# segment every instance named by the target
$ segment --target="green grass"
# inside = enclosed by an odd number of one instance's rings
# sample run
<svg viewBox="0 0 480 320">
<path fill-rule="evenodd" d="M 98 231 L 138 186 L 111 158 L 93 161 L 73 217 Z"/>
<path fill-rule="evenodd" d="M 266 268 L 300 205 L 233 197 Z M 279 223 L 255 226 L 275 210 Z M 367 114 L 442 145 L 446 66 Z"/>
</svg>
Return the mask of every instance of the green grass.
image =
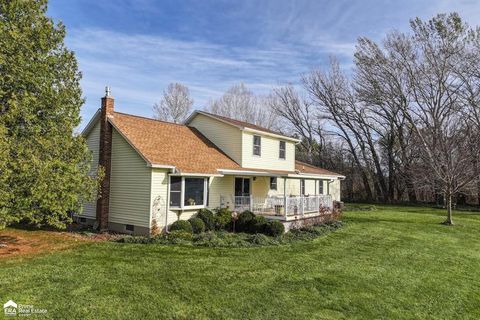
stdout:
<svg viewBox="0 0 480 320">
<path fill-rule="evenodd" d="M 301 242 L 290 245 L 258 248 L 230 249 L 128 244 L 100 242 L 84 244 L 68 250 L 26 258 L 15 258 L 0 261 L 0 303 L 12 298 L 15 302 L 48 309 L 48 315 L 55 318 L 99 319 L 224 318 L 252 319 L 480 319 L 480 214 L 457 212 L 454 216 L 455 227 L 439 225 L 444 219 L 443 211 L 434 209 L 410 207 L 377 206 L 375 211 L 347 211 L 344 216 L 346 224 L 343 228 L 311 242 Z"/>
</svg>

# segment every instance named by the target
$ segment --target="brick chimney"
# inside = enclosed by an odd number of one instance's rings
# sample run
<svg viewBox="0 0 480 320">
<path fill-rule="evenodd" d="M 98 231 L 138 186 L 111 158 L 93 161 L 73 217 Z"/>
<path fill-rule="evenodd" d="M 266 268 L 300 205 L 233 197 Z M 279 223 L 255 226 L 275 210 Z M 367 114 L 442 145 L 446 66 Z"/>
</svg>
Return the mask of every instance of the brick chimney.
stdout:
<svg viewBox="0 0 480 320">
<path fill-rule="evenodd" d="M 100 196 L 97 201 L 96 212 L 96 217 L 100 231 L 104 231 L 108 230 L 109 201 L 110 197 L 110 183 L 111 163 L 112 141 L 112 125 L 108 122 L 108 118 L 112 118 L 114 110 L 114 100 L 111 95 L 110 88 L 106 86 L 105 95 L 101 100 L 101 111 L 100 120 L 101 124 L 100 131 L 99 158 L 99 165 L 103 167 L 105 172 L 105 176 L 100 185 L 100 191 L 99 189 Z"/>
</svg>

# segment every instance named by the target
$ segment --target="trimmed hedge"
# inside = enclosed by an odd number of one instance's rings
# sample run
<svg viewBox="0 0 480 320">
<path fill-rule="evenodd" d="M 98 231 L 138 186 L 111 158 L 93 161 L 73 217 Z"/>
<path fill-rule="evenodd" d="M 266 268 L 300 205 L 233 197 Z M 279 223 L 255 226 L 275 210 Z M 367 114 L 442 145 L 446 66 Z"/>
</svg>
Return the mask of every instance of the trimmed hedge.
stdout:
<svg viewBox="0 0 480 320">
<path fill-rule="evenodd" d="M 221 208 L 215 210 L 215 229 L 217 230 L 221 230 L 230 231 L 232 228 L 232 212 L 227 208 Z"/>
<path fill-rule="evenodd" d="M 265 217 L 261 216 L 255 216 L 254 221 L 253 219 L 251 231 L 252 233 L 261 234 L 265 234 L 266 230 L 266 225 L 268 222 L 268 221 Z"/>
<path fill-rule="evenodd" d="M 247 210 L 239 214 L 238 219 L 236 223 L 236 227 L 237 231 L 241 232 L 250 233 L 254 232 L 254 223 L 255 216 L 251 211 Z"/>
<path fill-rule="evenodd" d="M 176 221 L 170 225 L 169 230 L 170 231 L 183 231 L 191 234 L 193 232 L 192 227 L 189 221 L 183 220 L 178 220 Z"/>
<path fill-rule="evenodd" d="M 188 220 L 191 225 L 193 233 L 195 234 L 199 234 L 204 232 L 205 230 L 205 224 L 202 219 L 201 219 L 197 217 L 193 217 Z"/>
<path fill-rule="evenodd" d="M 196 217 L 200 219 L 204 222 L 205 226 L 205 230 L 209 231 L 214 230 L 215 230 L 215 217 L 212 211 L 211 211 L 207 209 L 200 209 L 197 214 Z"/>
<path fill-rule="evenodd" d="M 284 225 L 280 222 L 275 220 L 271 221 L 269 221 L 265 226 L 265 234 L 266 234 L 273 237 L 277 237 L 282 235 L 285 233 L 285 229 Z"/>
</svg>

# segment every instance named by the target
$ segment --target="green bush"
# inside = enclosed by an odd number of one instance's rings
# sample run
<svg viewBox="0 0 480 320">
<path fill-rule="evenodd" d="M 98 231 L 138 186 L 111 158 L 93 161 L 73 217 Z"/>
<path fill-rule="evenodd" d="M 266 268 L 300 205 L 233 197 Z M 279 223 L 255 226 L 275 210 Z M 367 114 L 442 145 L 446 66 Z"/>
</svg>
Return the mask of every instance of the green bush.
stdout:
<svg viewBox="0 0 480 320">
<path fill-rule="evenodd" d="M 270 236 L 277 237 L 283 235 L 285 231 L 285 227 L 284 226 L 281 222 L 274 220 L 273 221 L 269 221 L 265 226 L 265 234 L 269 235 Z"/>
<path fill-rule="evenodd" d="M 192 228 L 193 233 L 195 234 L 199 234 L 204 232 L 205 230 L 205 224 L 202 219 L 201 219 L 197 217 L 193 217 L 188 220 Z"/>
<path fill-rule="evenodd" d="M 239 248 L 244 247 L 251 247 L 252 245 L 247 239 L 248 235 L 241 233 L 236 233 L 220 232 L 208 232 L 198 235 L 194 239 L 194 246 L 217 247 Z"/>
<path fill-rule="evenodd" d="M 212 211 L 211 211 L 207 209 L 200 209 L 197 214 L 196 217 L 200 219 L 204 222 L 205 226 L 205 230 L 209 231 L 215 229 L 215 217 Z"/>
<path fill-rule="evenodd" d="M 258 246 L 277 245 L 280 243 L 274 238 L 269 237 L 264 234 L 258 233 L 248 237 L 247 241 L 253 244 Z"/>
<path fill-rule="evenodd" d="M 218 230 L 223 230 L 230 231 L 232 228 L 232 212 L 227 208 L 221 208 L 215 210 L 215 229 Z"/>
<path fill-rule="evenodd" d="M 191 224 L 188 221 L 184 220 L 178 220 L 176 221 L 170 225 L 169 230 L 170 231 L 183 231 L 187 232 L 191 234 L 193 232 Z"/>
<path fill-rule="evenodd" d="M 254 233 L 260 233 L 265 234 L 266 229 L 266 225 L 268 222 L 266 218 L 262 216 L 255 216 L 255 217 L 252 223 L 253 228 L 252 228 L 251 232 Z"/>
<path fill-rule="evenodd" d="M 117 240 L 118 242 L 125 243 L 134 243 L 145 244 L 150 242 L 150 238 L 142 236 L 136 236 L 126 235 Z"/>
<path fill-rule="evenodd" d="M 236 227 L 237 231 L 242 232 L 250 233 L 254 232 L 254 223 L 255 215 L 250 211 L 247 210 L 239 214 L 238 219 L 236 223 Z"/>
</svg>

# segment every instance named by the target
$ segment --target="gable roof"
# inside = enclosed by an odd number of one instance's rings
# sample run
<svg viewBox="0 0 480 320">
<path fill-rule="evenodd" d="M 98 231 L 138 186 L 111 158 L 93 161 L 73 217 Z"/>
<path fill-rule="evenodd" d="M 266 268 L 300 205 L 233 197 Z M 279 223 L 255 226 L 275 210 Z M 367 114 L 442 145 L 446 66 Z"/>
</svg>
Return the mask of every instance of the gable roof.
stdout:
<svg viewBox="0 0 480 320">
<path fill-rule="evenodd" d="M 266 133 L 277 136 L 283 137 L 289 140 L 299 141 L 301 140 L 291 137 L 285 135 L 285 134 L 250 123 L 243 121 L 238 120 L 223 116 L 210 113 L 205 111 L 195 110 L 187 119 L 185 122 L 187 125 L 194 119 L 197 114 L 201 114 L 211 118 L 217 119 L 218 120 L 236 127 L 242 130 L 249 129 L 254 131 L 258 131 Z"/>
<path fill-rule="evenodd" d="M 114 116 L 108 119 L 114 127 L 151 166 L 159 165 L 176 167 L 176 169 L 182 173 L 195 173 L 218 174 L 217 168 L 241 170 L 240 166 L 198 131 L 197 129 L 183 125 L 177 124 L 116 112 L 114 112 Z"/>
<path fill-rule="evenodd" d="M 318 167 L 312 165 L 301 161 L 296 160 L 295 163 L 295 170 L 299 172 L 299 173 L 308 174 L 329 175 L 331 176 L 344 177 L 343 175 L 334 172 Z"/>
</svg>

